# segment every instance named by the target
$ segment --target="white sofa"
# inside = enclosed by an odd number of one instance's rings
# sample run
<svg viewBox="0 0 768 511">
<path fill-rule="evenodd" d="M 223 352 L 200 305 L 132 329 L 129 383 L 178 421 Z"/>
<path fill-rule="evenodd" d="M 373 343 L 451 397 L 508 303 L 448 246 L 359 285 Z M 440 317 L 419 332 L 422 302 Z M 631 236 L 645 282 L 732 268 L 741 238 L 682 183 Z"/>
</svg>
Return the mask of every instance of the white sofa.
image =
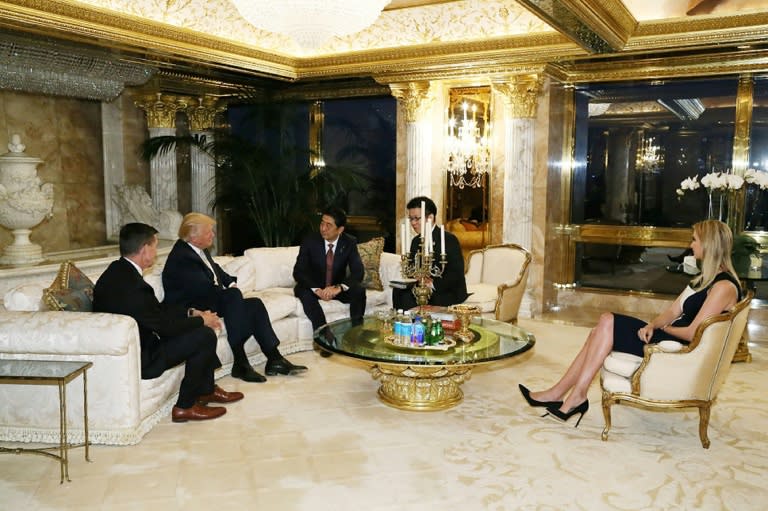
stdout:
<svg viewBox="0 0 768 511">
<path fill-rule="evenodd" d="M 89 435 L 91 443 L 122 445 L 137 443 L 159 421 L 168 415 L 174 403 L 183 374 L 183 364 L 166 372 L 158 379 L 140 380 L 140 346 L 137 326 L 132 318 L 113 314 L 48 311 L 11 311 L 4 308 L 0 312 L 0 359 L 90 360 L 94 366 L 88 370 L 88 399 Z M 274 328 L 281 341 L 281 351 L 285 354 L 312 349 L 312 328 L 293 292 L 292 270 L 298 251 L 297 247 L 248 249 L 243 256 L 215 258 L 228 273 L 238 276 L 239 287 L 246 296 L 257 296 L 264 301 Z M 31 385 L 0 385 L 0 440 L 9 441 L 58 443 L 58 395 L 55 387 Z M 390 280 L 400 276 L 400 257 L 394 254 L 382 253 L 379 272 L 383 287 L 382 291 L 367 290 L 367 314 L 391 306 Z M 81 378 L 68 385 L 67 404 L 70 442 L 83 442 Z M 223 364 L 216 374 L 217 378 L 229 374 L 233 358 L 223 331 L 219 336 L 217 352 Z M 329 322 L 348 316 L 348 306 L 334 301 L 322 304 Z M 159 299 L 164 298 L 161 282 L 162 259 L 145 278 L 152 285 Z M 246 350 L 254 365 L 265 360 L 254 339 L 246 342 Z M 87 274 L 94 281 L 112 259 L 106 257 L 101 266 L 89 262 Z M 44 288 L 53 280 L 49 277 L 44 281 L 25 285 L 26 291 Z M 8 300 L 12 293 L 6 295 L 6 305 L 19 300 Z"/>
</svg>

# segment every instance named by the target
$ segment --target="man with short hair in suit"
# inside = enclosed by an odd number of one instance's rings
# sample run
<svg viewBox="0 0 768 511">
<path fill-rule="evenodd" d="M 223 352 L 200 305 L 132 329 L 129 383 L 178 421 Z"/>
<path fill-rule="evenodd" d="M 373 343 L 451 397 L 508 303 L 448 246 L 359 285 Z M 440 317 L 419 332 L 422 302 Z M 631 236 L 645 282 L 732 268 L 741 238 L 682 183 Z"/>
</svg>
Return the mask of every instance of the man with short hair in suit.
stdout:
<svg viewBox="0 0 768 511">
<path fill-rule="evenodd" d="M 319 302 L 334 300 L 349 304 L 352 324 L 362 324 L 366 303 L 366 294 L 362 284 L 364 269 L 355 238 L 344 232 L 347 220 L 346 214 L 339 208 L 331 207 L 325 209 L 322 214 L 318 233 L 314 233 L 302 241 L 292 275 L 297 283 L 293 291 L 301 302 L 305 313 L 316 330 L 327 323 L 325 315 Z M 320 353 L 327 357 L 326 351 Z"/>
<path fill-rule="evenodd" d="M 141 354 L 141 379 L 151 379 L 159 377 L 165 370 L 185 362 L 185 374 L 180 386 L 178 400 L 172 410 L 172 421 L 177 422 L 213 419 L 223 415 L 227 410 L 222 407 L 208 407 L 207 402 L 228 403 L 243 399 L 243 394 L 239 392 L 226 392 L 214 383 L 214 370 L 221 365 L 216 353 L 217 336 L 214 331 L 222 326 L 216 313 L 205 310 L 190 314 L 182 307 L 159 303 L 151 286 L 144 281 L 142 272 L 153 265 L 157 251 L 157 229 L 142 223 L 128 223 L 121 228 L 119 236 L 120 259 L 113 261 L 99 278 L 94 289 L 94 311 L 126 315 L 132 317 L 137 323 L 140 336 Z"/>
<path fill-rule="evenodd" d="M 294 365 L 282 356 L 278 348 L 280 342 L 273 329 L 265 306 L 259 298 L 245 298 L 237 287 L 236 278 L 226 273 L 212 258 L 208 250 L 213 243 L 215 220 L 201 213 L 189 213 L 183 217 L 179 232 L 179 238 L 170 252 L 163 269 L 162 278 L 165 294 L 165 301 L 198 310 L 210 310 L 220 314 L 226 326 L 227 336 L 234 358 L 231 376 L 250 382 L 263 382 L 267 379 L 252 368 L 245 352 L 244 344 L 253 335 L 267 359 L 265 370 L 267 376 L 297 374 L 307 370 L 306 366 Z M 268 267 L 262 271 L 271 271 Z"/>
</svg>

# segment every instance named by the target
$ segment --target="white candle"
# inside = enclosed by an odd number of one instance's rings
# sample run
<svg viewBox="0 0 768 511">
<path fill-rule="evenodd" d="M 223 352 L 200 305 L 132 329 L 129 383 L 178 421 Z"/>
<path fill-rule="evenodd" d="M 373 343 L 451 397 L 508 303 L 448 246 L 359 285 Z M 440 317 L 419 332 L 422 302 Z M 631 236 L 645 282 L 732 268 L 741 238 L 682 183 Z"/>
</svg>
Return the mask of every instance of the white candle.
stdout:
<svg viewBox="0 0 768 511">
<path fill-rule="evenodd" d="M 441 239 L 440 237 L 441 243 L 441 255 L 446 255 L 445 236 L 444 224 L 443 226 L 442 224 L 440 228 L 441 232 Z"/>
<path fill-rule="evenodd" d="M 407 252 L 406 240 L 407 236 L 407 229 L 406 224 L 407 220 L 405 219 L 404 219 L 401 225 L 401 254 L 406 256 Z"/>
<path fill-rule="evenodd" d="M 421 208 L 420 229 L 420 233 L 422 237 L 423 241 L 425 238 L 424 239 L 425 228 L 426 217 L 425 208 L 425 203 L 423 200 L 421 203 Z"/>
<path fill-rule="evenodd" d="M 432 245 L 432 224 L 431 220 L 427 220 L 426 227 L 426 233 L 425 240 L 426 246 L 426 253 L 429 254 L 433 252 Z"/>
<path fill-rule="evenodd" d="M 462 106 L 463 112 L 464 127 L 465 125 L 466 127 L 467 115 L 467 110 L 468 106 L 466 102 L 464 102 Z"/>
</svg>

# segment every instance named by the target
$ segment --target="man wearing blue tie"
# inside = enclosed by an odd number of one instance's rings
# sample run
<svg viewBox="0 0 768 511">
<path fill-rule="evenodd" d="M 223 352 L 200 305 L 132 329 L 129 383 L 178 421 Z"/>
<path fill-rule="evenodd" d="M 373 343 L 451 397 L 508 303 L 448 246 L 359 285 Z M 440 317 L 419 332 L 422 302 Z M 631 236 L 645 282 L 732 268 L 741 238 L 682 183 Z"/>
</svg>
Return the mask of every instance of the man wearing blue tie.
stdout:
<svg viewBox="0 0 768 511">
<path fill-rule="evenodd" d="M 244 344 L 253 335 L 267 359 L 265 370 L 267 375 L 294 374 L 306 371 L 307 367 L 291 364 L 278 350 L 279 341 L 273 329 L 267 312 L 262 301 L 257 298 L 245 298 L 237 287 L 236 278 L 226 273 L 211 257 L 208 248 L 213 244 L 215 219 L 199 213 L 188 213 L 183 219 L 179 231 L 179 238 L 170 252 L 163 270 L 162 277 L 165 294 L 164 302 L 181 305 L 191 310 L 211 310 L 223 318 L 227 332 L 227 336 L 234 358 L 231 376 L 250 382 L 263 382 L 267 379 L 252 368 L 245 353 Z"/>
<path fill-rule="evenodd" d="M 350 316 L 353 324 L 362 324 L 366 303 L 366 295 L 361 283 L 364 276 L 364 267 L 359 254 L 355 238 L 344 232 L 347 220 L 346 214 L 340 209 L 332 207 L 323 211 L 318 233 L 311 234 L 302 242 L 293 271 L 293 276 L 297 283 L 293 291 L 301 302 L 305 313 L 312 323 L 313 329 L 317 329 L 326 324 L 326 318 L 319 301 L 337 300 L 341 302 L 350 304 Z"/>
</svg>

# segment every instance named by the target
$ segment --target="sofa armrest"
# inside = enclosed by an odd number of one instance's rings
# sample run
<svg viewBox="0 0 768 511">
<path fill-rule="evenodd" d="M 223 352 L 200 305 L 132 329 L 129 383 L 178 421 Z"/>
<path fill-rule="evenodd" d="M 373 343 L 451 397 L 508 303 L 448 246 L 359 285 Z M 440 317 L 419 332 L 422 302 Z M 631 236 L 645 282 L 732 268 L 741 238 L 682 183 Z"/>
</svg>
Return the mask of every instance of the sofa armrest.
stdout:
<svg viewBox="0 0 768 511">
<path fill-rule="evenodd" d="M 41 311 L 37 312 L 4 312 L 0 314 L 0 353 L 26 354 L 103 355 L 122 355 L 127 353 L 131 344 L 140 345 L 138 328 L 134 320 L 127 316 L 104 313 L 86 313 L 55 311 Z"/>
</svg>

